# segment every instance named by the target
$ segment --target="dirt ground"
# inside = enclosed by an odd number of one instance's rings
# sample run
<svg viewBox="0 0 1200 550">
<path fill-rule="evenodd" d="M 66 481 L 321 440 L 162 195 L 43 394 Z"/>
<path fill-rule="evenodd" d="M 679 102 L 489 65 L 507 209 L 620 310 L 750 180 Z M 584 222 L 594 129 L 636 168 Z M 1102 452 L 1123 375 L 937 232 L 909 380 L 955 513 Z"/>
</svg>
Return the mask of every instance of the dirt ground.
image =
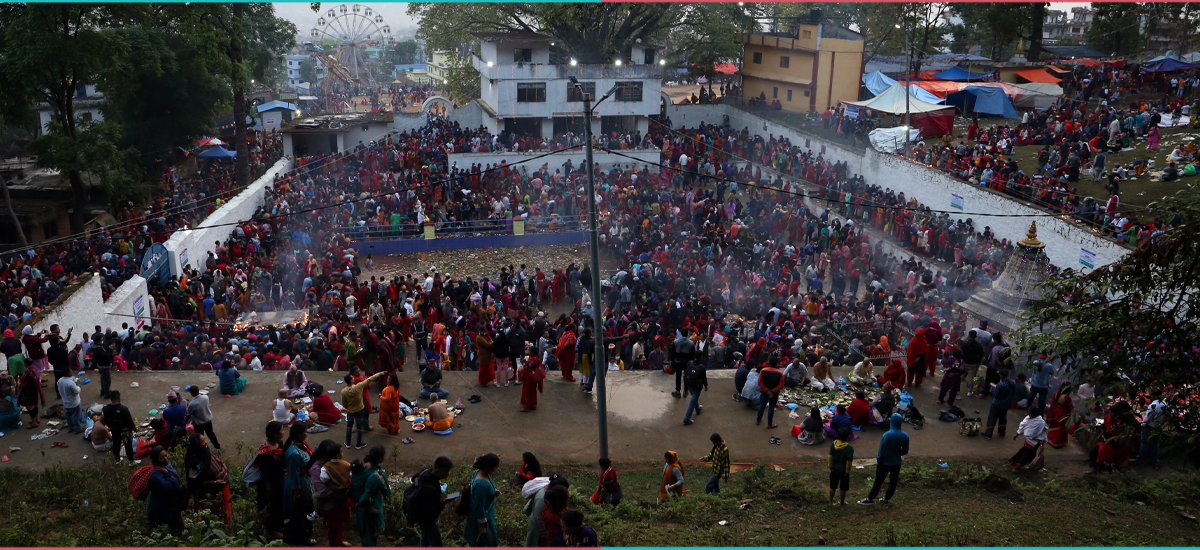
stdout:
<svg viewBox="0 0 1200 550">
<path fill-rule="evenodd" d="M 656 371 L 608 372 L 607 397 L 611 457 L 623 463 L 656 464 L 665 449 L 677 450 L 683 458 L 703 456 L 709 449 L 708 435 L 717 431 L 728 441 L 734 462 L 785 464 L 818 463 L 826 460 L 826 446 L 805 447 L 788 434 L 804 418 L 790 419 L 785 409 L 776 411 L 775 420 L 782 427 L 772 430 L 754 424 L 755 412 L 730 398 L 734 388 L 732 370 L 710 371 L 710 387 L 699 400 L 705 407 L 692 426 L 681 425 L 688 401 L 670 397 L 675 377 Z M 465 411 L 454 425 L 454 435 L 442 436 L 403 429 L 398 435 L 387 435 L 378 425 L 363 438 L 367 445 L 383 444 L 405 461 L 429 461 L 440 454 L 465 462 L 486 451 L 517 461 L 523 452 L 532 451 L 545 463 L 590 463 L 597 453 L 597 397 L 581 392 L 578 383 L 567 382 L 557 371 L 549 374 L 536 412 L 518 413 L 521 386 L 479 387 L 476 372 L 445 372 L 443 386 L 450 391 L 448 402 L 463 401 Z M 279 372 L 244 372 L 248 383 L 243 394 L 231 397 L 211 396 L 217 437 L 228 451 L 242 444 L 254 448 L 261 442 L 283 374 Z M 904 424 L 912 439 L 911 456 L 949 460 L 1006 459 L 1021 446 L 1010 437 L 989 440 L 959 436 L 957 423 L 937 422 L 936 385 L 928 383 L 914 394 L 915 404 L 929 419 L 923 431 Z M 35 442 L 28 439 L 36 431 L 18 428 L 0 438 L 9 466 L 35 469 L 56 466 L 76 467 L 97 460 L 111 460 L 111 454 L 98 454 L 80 437 L 62 433 Z M 114 372 L 113 385 L 139 422 L 150 419 L 148 412 L 164 403 L 171 386 L 201 385 L 216 381 L 215 373 L 193 372 Z M 1063 449 L 1047 449 L 1048 479 L 1079 476 L 1087 470 L 1083 450 L 1074 443 Z M 401 375 L 402 396 L 416 400 L 419 388 L 412 346 L 406 370 Z M 343 373 L 308 372 L 308 379 L 338 391 Z M 988 402 L 968 397 L 958 403 L 968 414 L 986 416 Z M 861 432 L 856 447 L 874 449 L 883 431 L 873 428 Z M 84 387 L 84 408 L 99 402 L 98 376 L 90 375 L 92 382 Z M 309 435 L 315 442 L 324 439 L 343 440 L 346 431 L 339 426 L 325 433 Z M 481 403 L 471 404 L 465 399 L 474 393 L 484 397 Z M 379 387 L 372 387 L 372 403 L 378 405 Z M 366 450 L 347 451 L 349 458 L 359 458 Z M 782 446 L 769 443 L 771 435 L 783 438 Z M 51 448 L 53 442 L 68 442 L 68 448 Z M 415 445 L 400 444 L 404 437 L 413 437 Z M 1021 420 L 1014 411 L 1008 418 L 1013 424 Z"/>
</svg>

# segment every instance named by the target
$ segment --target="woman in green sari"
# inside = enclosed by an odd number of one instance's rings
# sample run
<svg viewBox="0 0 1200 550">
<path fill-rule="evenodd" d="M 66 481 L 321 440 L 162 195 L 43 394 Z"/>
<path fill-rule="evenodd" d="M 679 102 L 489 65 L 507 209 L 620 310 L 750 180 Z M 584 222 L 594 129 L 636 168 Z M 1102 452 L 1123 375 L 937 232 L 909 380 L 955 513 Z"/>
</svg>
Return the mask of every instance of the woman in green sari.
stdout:
<svg viewBox="0 0 1200 550">
<path fill-rule="evenodd" d="M 495 511 L 495 500 L 499 493 L 496 489 L 491 477 L 501 463 L 497 455 L 489 453 L 478 457 L 474 463 L 475 471 L 471 474 L 470 493 L 470 507 L 464 531 L 464 537 L 471 547 L 498 547 L 498 540 Z"/>
<path fill-rule="evenodd" d="M 369 449 L 363 462 L 355 461 L 352 467 L 352 492 L 351 497 L 357 505 L 357 526 L 362 547 L 374 547 L 378 545 L 378 537 L 385 525 L 384 504 L 391 495 L 391 490 L 386 479 L 386 474 L 381 465 L 386 453 L 385 448 L 379 444 Z"/>
</svg>

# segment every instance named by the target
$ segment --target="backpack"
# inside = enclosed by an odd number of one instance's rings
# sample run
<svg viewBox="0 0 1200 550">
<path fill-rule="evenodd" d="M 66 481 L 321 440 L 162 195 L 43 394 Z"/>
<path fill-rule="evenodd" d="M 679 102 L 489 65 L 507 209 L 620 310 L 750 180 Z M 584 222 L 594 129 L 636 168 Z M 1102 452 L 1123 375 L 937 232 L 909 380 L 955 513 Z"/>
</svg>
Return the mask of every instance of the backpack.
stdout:
<svg viewBox="0 0 1200 550">
<path fill-rule="evenodd" d="M 466 481 L 456 501 L 454 510 L 457 515 L 464 516 L 469 515 L 471 498 L 471 485 L 477 472 L 473 472 L 471 475 Z"/>
<path fill-rule="evenodd" d="M 938 418 L 939 420 L 945 422 L 954 422 L 958 420 L 958 417 L 951 412 L 944 410 L 940 410 Z"/>
<path fill-rule="evenodd" d="M 139 500 L 147 500 L 150 490 L 150 477 L 154 469 L 154 465 L 148 465 L 140 468 L 134 472 L 129 481 L 129 489 L 133 497 Z"/>
<path fill-rule="evenodd" d="M 403 493 L 402 506 L 404 513 L 409 519 L 411 523 L 417 524 L 428 523 L 439 509 L 436 502 L 431 502 L 432 493 L 431 489 L 436 490 L 440 497 L 441 488 L 418 484 L 417 480 L 428 470 L 423 470 L 412 478 L 413 483 L 408 486 Z"/>
<path fill-rule="evenodd" d="M 684 380 L 684 384 L 689 390 L 697 387 L 702 387 L 703 383 L 701 377 L 702 375 L 699 366 L 694 363 L 689 363 L 685 368 L 683 375 Z"/>
<path fill-rule="evenodd" d="M 960 435 L 972 437 L 979 435 L 981 424 L 981 419 L 977 418 L 963 418 L 960 424 Z"/>
<path fill-rule="evenodd" d="M 262 474 L 256 463 L 257 454 L 251 456 L 249 460 L 243 469 L 242 474 L 242 480 L 248 488 L 261 480 Z"/>
<path fill-rule="evenodd" d="M 911 406 L 906 407 L 905 418 L 916 430 L 923 429 L 925 420 L 924 417 L 915 406 Z"/>
</svg>

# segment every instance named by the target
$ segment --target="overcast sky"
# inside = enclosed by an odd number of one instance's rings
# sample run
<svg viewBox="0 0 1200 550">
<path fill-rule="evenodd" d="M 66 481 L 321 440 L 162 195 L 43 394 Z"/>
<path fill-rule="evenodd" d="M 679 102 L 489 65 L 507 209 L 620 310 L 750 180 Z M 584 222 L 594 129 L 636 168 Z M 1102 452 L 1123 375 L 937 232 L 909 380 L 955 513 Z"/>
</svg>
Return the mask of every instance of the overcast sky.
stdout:
<svg viewBox="0 0 1200 550">
<path fill-rule="evenodd" d="M 412 34 L 418 23 L 406 15 L 407 3 L 374 2 L 359 4 L 371 8 L 378 14 L 382 16 L 387 24 L 391 26 L 393 36 L 400 36 L 404 34 Z M 311 29 L 316 25 L 319 14 L 312 11 L 310 2 L 275 2 L 274 6 L 277 15 L 295 23 L 301 36 L 307 38 Z M 344 4 L 339 2 L 320 2 L 321 15 L 333 7 L 335 9 Z M 352 7 L 355 3 L 344 3 L 348 7 Z"/>
</svg>

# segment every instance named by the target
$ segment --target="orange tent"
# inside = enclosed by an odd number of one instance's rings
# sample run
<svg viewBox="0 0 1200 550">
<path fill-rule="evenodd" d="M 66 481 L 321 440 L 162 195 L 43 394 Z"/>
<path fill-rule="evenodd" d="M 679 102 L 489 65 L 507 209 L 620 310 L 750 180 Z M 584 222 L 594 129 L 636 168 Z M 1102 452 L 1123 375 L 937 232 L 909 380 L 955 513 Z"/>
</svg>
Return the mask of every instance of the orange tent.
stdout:
<svg viewBox="0 0 1200 550">
<path fill-rule="evenodd" d="M 1061 82 L 1062 80 L 1051 75 L 1044 70 L 1040 69 L 1029 69 L 1031 70 L 1019 71 L 1015 74 L 1033 83 L 1047 83 L 1056 84 Z"/>
</svg>

